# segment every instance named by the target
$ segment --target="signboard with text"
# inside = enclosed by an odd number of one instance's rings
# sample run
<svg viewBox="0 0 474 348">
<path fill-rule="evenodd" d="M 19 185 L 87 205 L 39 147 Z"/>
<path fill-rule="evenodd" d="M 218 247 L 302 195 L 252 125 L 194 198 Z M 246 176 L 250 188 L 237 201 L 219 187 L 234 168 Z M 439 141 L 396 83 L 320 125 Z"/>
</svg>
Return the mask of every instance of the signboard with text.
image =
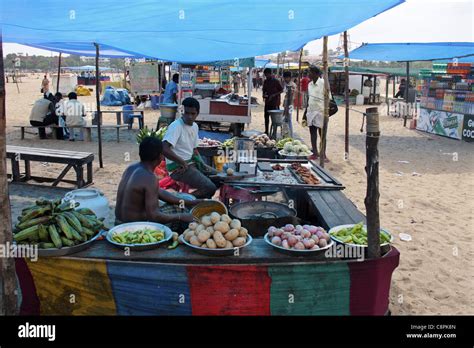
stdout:
<svg viewBox="0 0 474 348">
<path fill-rule="evenodd" d="M 463 127 L 462 134 L 462 139 L 467 142 L 474 142 L 474 115 L 469 115 L 465 114 L 464 117 Z"/>
<path fill-rule="evenodd" d="M 155 62 L 145 62 L 143 63 L 132 63 L 129 70 L 130 72 L 130 76 L 131 92 L 139 95 L 156 94 L 160 92 L 159 84 L 158 69 L 158 64 Z"/>
</svg>

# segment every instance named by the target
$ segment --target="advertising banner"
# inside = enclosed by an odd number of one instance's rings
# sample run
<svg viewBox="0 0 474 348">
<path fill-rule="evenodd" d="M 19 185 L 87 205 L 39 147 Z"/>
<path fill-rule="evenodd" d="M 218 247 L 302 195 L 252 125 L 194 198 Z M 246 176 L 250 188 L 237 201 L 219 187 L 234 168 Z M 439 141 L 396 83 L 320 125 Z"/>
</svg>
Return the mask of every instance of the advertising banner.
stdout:
<svg viewBox="0 0 474 348">
<path fill-rule="evenodd" d="M 417 122 L 417 129 L 423 131 L 431 133 L 456 139 L 461 139 L 464 114 L 420 108 L 420 111 Z"/>
</svg>

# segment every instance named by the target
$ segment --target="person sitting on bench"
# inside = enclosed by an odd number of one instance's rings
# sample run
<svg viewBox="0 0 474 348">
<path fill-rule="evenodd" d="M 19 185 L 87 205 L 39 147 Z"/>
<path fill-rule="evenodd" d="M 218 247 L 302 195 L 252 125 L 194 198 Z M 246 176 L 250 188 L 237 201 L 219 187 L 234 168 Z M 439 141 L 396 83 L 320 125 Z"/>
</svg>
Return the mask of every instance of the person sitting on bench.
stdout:
<svg viewBox="0 0 474 348">
<path fill-rule="evenodd" d="M 68 95 L 69 100 L 64 103 L 64 113 L 66 125 L 68 127 L 84 127 L 86 124 L 84 117 L 86 116 L 84 104 L 77 100 L 77 94 L 74 92 L 70 92 Z M 74 129 L 70 129 L 70 136 L 69 141 L 75 141 L 74 133 Z M 83 133 L 84 133 L 82 129 L 80 129 L 79 141 L 84 139 Z"/>
<path fill-rule="evenodd" d="M 43 127 L 51 125 L 58 125 L 58 116 L 56 115 L 55 104 L 55 97 L 49 92 L 44 94 L 43 98 L 37 100 L 34 104 L 29 117 L 31 125 L 37 127 Z M 45 128 L 38 128 L 39 135 L 40 139 L 46 139 L 46 133 Z M 63 139 L 63 133 L 61 128 L 55 129 L 57 139 Z"/>
</svg>

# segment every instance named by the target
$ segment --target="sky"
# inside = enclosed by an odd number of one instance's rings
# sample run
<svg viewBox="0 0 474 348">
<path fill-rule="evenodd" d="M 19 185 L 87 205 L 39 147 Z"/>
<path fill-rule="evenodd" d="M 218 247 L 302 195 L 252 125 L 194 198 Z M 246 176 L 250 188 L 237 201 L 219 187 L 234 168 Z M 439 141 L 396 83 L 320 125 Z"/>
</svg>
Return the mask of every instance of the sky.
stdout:
<svg viewBox="0 0 474 348">
<path fill-rule="evenodd" d="M 353 43 L 351 49 L 355 48 L 362 43 L 405 42 L 415 42 L 474 41 L 474 0 L 406 0 L 406 2 L 390 10 L 368 20 L 349 30 L 350 41 Z M 15 44 L 4 43 L 4 55 L 11 53 L 20 53 L 34 55 L 56 56 L 58 54 L 42 50 Z M 312 54 L 320 54 L 322 50 L 322 40 L 316 40 L 309 43 L 304 47 Z M 339 35 L 329 37 L 329 48 L 335 49 L 339 43 Z"/>
</svg>

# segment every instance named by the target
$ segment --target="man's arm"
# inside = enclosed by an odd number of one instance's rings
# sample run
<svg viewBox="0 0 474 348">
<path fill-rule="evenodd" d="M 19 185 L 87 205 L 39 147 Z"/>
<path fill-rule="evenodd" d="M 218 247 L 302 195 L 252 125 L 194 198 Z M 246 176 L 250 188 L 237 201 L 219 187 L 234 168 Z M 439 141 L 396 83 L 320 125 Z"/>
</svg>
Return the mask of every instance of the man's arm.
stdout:
<svg viewBox="0 0 474 348">
<path fill-rule="evenodd" d="M 163 201 L 170 204 L 174 205 L 178 205 L 183 201 L 185 206 L 194 206 L 204 201 L 201 199 L 189 200 L 181 199 L 175 195 L 167 191 L 160 188 L 159 190 L 158 188 L 158 198 Z"/>
<path fill-rule="evenodd" d="M 192 222 L 193 218 L 191 214 L 186 213 L 170 214 L 165 214 L 160 212 L 157 198 L 158 196 L 158 189 L 156 183 L 156 179 L 150 176 L 145 180 L 145 209 L 148 222 L 149 221 L 153 221 L 165 224 L 176 221 L 188 222 Z"/>
<path fill-rule="evenodd" d="M 187 167 L 187 163 L 173 151 L 172 146 L 167 140 L 163 141 L 163 155 L 167 158 L 179 164 L 183 167 L 185 168 Z"/>
</svg>

